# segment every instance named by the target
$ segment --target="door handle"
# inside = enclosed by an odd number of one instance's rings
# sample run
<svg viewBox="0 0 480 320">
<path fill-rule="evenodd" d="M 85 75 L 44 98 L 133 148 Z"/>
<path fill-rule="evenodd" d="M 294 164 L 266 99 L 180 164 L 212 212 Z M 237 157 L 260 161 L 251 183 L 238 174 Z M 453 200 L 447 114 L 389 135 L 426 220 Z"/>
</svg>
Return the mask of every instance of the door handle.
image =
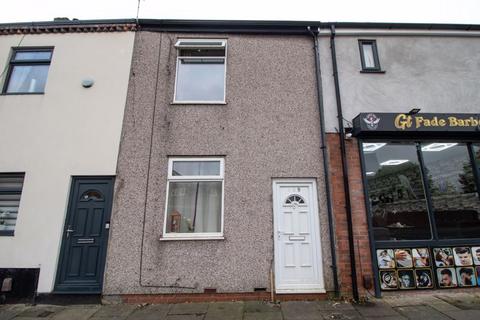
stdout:
<svg viewBox="0 0 480 320">
<path fill-rule="evenodd" d="M 69 225 L 66 231 L 66 237 L 69 238 L 70 233 L 74 232 L 75 230 L 70 228 L 72 227 Z"/>
</svg>

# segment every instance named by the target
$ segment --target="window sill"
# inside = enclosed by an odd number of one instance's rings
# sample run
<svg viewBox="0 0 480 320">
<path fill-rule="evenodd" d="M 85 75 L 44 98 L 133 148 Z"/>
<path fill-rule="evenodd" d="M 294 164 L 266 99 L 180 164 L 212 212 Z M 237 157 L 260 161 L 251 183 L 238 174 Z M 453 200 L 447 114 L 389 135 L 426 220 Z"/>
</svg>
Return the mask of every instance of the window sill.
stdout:
<svg viewBox="0 0 480 320">
<path fill-rule="evenodd" d="M 384 70 L 360 70 L 360 73 L 369 73 L 380 74 L 384 74 L 387 72 Z"/>
<path fill-rule="evenodd" d="M 209 235 L 204 235 L 194 236 L 188 235 L 182 236 L 184 235 L 181 235 L 177 236 L 164 236 L 160 237 L 159 241 L 173 241 L 180 240 L 184 241 L 185 240 L 225 240 L 225 237 L 222 235 L 211 236 Z"/>
<path fill-rule="evenodd" d="M 46 93 L 42 92 L 21 92 L 9 93 L 5 92 L 0 94 L 2 96 L 8 96 L 25 95 L 43 95 Z"/>
<path fill-rule="evenodd" d="M 173 105 L 226 105 L 228 104 L 224 101 L 183 101 L 174 101 L 170 104 Z"/>
</svg>

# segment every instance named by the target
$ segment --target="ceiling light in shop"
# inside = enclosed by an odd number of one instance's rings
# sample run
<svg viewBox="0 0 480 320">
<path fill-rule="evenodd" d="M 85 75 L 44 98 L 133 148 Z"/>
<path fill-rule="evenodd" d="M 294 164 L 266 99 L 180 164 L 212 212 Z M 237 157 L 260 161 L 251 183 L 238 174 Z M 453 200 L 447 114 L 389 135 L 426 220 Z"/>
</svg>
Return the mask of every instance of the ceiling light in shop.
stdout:
<svg viewBox="0 0 480 320">
<path fill-rule="evenodd" d="M 377 150 L 386 145 L 386 143 L 363 143 L 362 146 L 364 152 L 372 152 Z"/>
<path fill-rule="evenodd" d="M 458 143 L 432 143 L 424 146 L 422 146 L 421 150 L 427 152 L 437 152 L 445 150 L 454 146 L 458 145 Z"/>
<path fill-rule="evenodd" d="M 382 166 L 392 166 L 399 165 L 410 161 L 408 160 L 403 160 L 391 159 L 393 160 L 388 160 L 379 164 Z"/>
</svg>

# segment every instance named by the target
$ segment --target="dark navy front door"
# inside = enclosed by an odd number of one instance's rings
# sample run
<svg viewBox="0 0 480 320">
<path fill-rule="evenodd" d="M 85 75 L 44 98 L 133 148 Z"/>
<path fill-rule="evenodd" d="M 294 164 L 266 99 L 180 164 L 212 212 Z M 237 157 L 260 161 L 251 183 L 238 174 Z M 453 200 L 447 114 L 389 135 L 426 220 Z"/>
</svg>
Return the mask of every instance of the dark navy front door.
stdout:
<svg viewBox="0 0 480 320">
<path fill-rule="evenodd" d="M 113 177 L 73 177 L 69 203 L 63 234 L 62 245 L 56 279 L 55 292 L 76 293 L 101 293 L 102 289 L 104 269 L 111 212 L 113 188 Z"/>
</svg>

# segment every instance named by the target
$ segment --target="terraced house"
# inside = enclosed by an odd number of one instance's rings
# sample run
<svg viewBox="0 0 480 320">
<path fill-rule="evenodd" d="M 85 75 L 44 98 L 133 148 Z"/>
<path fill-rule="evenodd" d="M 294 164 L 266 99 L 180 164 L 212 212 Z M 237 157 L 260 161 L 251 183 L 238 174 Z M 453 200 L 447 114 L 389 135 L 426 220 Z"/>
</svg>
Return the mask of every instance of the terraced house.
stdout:
<svg viewBox="0 0 480 320">
<path fill-rule="evenodd" d="M 4 284 L 2 293 L 10 297 L 30 295 L 35 291 L 39 293 L 66 292 L 81 293 L 90 292 L 101 293 L 112 197 L 133 45 L 135 24 L 104 21 L 98 22 L 58 20 L 54 22 L 0 25 L 0 53 L 2 93 L 0 97 L 0 152 L 3 156 L 0 162 L 0 278 Z"/>
<path fill-rule="evenodd" d="M 259 22 L 151 21 L 140 21 L 140 29 L 136 34 L 131 73 L 119 159 L 104 291 L 105 298 L 120 298 L 124 301 L 184 299 L 270 299 L 270 293 L 285 294 L 306 294 L 310 297 L 323 296 L 334 288 L 331 264 L 331 253 L 322 156 L 318 92 L 316 77 L 314 42 L 306 23 Z"/>
</svg>

